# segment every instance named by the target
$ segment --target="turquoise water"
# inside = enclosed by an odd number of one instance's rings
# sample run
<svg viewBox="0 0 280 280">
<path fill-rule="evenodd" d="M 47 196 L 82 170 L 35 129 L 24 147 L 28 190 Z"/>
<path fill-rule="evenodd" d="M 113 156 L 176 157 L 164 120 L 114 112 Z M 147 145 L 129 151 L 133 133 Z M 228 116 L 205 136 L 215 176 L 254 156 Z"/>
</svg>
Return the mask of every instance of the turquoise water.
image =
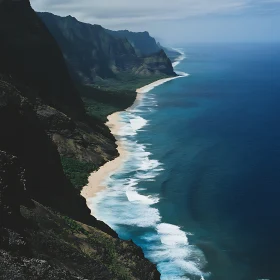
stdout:
<svg viewBox="0 0 280 280">
<path fill-rule="evenodd" d="M 280 279 L 279 263 L 280 235 L 280 131 L 278 127 L 280 120 L 280 81 L 279 77 L 280 59 L 280 45 L 207 44 L 209 45 L 190 45 L 182 49 L 185 56 L 180 58 L 180 64 L 176 66 L 176 70 L 190 75 L 170 81 L 153 89 L 147 93 L 137 107 L 121 114 L 123 126 L 118 136 L 130 153 L 121 170 L 106 180 L 109 188 L 94 199 L 94 211 L 97 217 L 112 226 L 122 238 L 131 239 L 144 249 L 146 257 L 157 264 L 163 280 L 190 279 L 237 280 Z"/>
</svg>

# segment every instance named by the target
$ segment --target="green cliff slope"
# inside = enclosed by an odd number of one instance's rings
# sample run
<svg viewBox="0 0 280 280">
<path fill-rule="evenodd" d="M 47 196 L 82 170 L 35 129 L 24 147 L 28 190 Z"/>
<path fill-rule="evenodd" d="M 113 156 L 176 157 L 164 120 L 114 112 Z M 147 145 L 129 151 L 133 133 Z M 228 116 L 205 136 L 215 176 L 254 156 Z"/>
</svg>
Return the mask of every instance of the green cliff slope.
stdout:
<svg viewBox="0 0 280 280">
<path fill-rule="evenodd" d="M 105 224 L 92 217 L 84 199 L 74 187 L 64 173 L 61 161 L 61 155 L 93 164 L 97 167 L 116 156 L 115 141 L 103 123 L 97 119 L 87 115 L 82 101 L 74 84 L 71 80 L 61 52 L 52 36 L 33 11 L 28 0 L 17 1 L 4 0 L 0 1 L 0 34 L 1 38 L 0 51 L 0 125 L 1 129 L 0 146 L 0 279 L 136 279 L 151 280 L 161 278 L 155 266 L 145 259 L 141 250 L 131 242 L 125 242 L 118 239 L 116 233 Z"/>
<path fill-rule="evenodd" d="M 113 31 L 111 30 L 106 30 L 108 33 L 117 38 L 126 38 L 132 45 L 135 49 L 138 54 L 142 56 L 148 56 L 155 53 L 159 52 L 162 48 L 157 44 L 156 40 L 152 37 L 150 35 L 147 31 L 143 32 L 133 32 L 126 30 Z"/>
<path fill-rule="evenodd" d="M 156 42 L 156 40 L 152 37 L 150 35 L 147 31 L 143 32 L 134 32 L 126 30 L 113 31 L 111 30 L 106 30 L 108 33 L 117 38 L 127 39 L 131 44 L 134 48 L 137 54 L 141 56 L 149 56 L 153 54 L 157 53 L 161 50 L 163 50 L 171 61 L 174 62 L 174 61 L 180 54 L 179 52 L 173 49 L 168 48 L 161 46 L 161 44 Z"/>
<path fill-rule="evenodd" d="M 38 13 L 58 43 L 62 50 L 70 72 L 75 79 L 84 84 L 93 84 L 116 89 L 120 85 L 126 82 L 138 80 L 143 80 L 144 84 L 152 80 L 156 80 L 162 77 L 175 76 L 170 60 L 158 47 L 158 51 L 147 57 L 143 57 L 138 54 L 128 40 L 124 37 L 122 38 L 111 35 L 102 26 L 83 23 L 70 16 L 66 17 L 61 17 L 48 13 Z M 130 89 L 136 89 L 132 87 Z"/>
</svg>

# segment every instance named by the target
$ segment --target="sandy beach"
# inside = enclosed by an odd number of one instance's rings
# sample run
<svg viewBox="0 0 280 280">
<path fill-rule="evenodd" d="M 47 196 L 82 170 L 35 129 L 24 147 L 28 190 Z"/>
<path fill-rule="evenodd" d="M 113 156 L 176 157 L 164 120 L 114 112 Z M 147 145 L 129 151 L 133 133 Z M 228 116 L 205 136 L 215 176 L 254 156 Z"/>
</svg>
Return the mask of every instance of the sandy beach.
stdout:
<svg viewBox="0 0 280 280">
<path fill-rule="evenodd" d="M 128 156 L 128 152 L 124 148 L 121 140 L 118 133 L 121 128 L 122 124 L 120 120 L 120 111 L 108 116 L 108 121 L 106 124 L 109 128 L 111 132 L 115 137 L 117 141 L 119 155 L 120 156 L 109 162 L 108 162 L 90 175 L 88 185 L 83 188 L 81 194 L 87 201 L 88 206 L 92 212 L 93 207 L 91 207 L 92 200 L 96 195 L 96 194 L 107 188 L 105 181 L 108 177 L 116 172 L 122 165 L 125 161 Z M 142 98 L 144 94 L 148 92 L 154 88 L 168 81 L 175 79 L 180 77 L 173 77 L 171 78 L 161 79 L 136 90 L 137 94 L 136 100 L 132 106 L 127 109 L 128 111 L 138 105 Z"/>
<path fill-rule="evenodd" d="M 117 135 L 121 127 L 119 111 L 108 116 L 108 121 L 106 124 L 110 129 L 111 133 L 114 135 L 117 140 L 117 144 L 118 148 L 117 149 L 119 153 L 119 157 L 118 157 L 102 166 L 96 171 L 91 174 L 88 180 L 88 185 L 83 188 L 81 195 L 87 199 L 92 198 L 99 192 L 103 190 L 106 186 L 104 184 L 104 180 L 113 173 L 119 168 L 126 158 L 127 152 L 123 149 L 122 144 Z"/>
</svg>

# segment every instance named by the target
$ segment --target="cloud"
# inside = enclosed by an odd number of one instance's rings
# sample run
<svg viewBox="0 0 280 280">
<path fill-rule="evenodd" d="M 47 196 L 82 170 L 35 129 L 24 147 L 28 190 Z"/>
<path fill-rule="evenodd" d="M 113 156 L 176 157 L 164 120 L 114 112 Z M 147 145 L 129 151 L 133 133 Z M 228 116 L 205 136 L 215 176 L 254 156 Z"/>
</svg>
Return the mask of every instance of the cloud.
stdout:
<svg viewBox="0 0 280 280">
<path fill-rule="evenodd" d="M 191 0 L 174 0 L 170 1 L 158 0 L 97 0 L 82 0 L 78 1 L 72 0 L 31 0 L 33 8 L 38 11 L 47 11 L 64 16 L 70 14 L 82 21 L 100 24 L 110 28 L 120 28 L 123 26 L 129 27 L 129 24 L 135 24 L 143 22 L 167 21 L 172 20 L 179 20 L 192 17 L 198 17 L 210 15 L 236 15 L 249 12 L 260 13 L 267 13 L 279 11 L 280 4 L 280 0 Z"/>
</svg>

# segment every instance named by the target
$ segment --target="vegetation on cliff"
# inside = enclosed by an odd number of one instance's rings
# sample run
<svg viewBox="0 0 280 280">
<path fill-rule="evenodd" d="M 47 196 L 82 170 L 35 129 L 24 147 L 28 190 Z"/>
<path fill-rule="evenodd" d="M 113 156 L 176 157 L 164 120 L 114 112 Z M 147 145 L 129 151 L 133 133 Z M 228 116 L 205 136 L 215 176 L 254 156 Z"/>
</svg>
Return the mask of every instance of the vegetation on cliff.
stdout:
<svg viewBox="0 0 280 280">
<path fill-rule="evenodd" d="M 77 190 L 81 191 L 83 187 L 87 185 L 88 181 L 89 174 L 96 170 L 96 168 L 94 164 L 85 162 L 82 162 L 72 158 L 63 157 L 62 155 L 61 160 L 61 161 L 64 172 L 66 176 Z"/>
<path fill-rule="evenodd" d="M 87 114 L 79 91 L 71 79 L 61 51 L 53 37 L 31 8 L 28 0 L 17 1 L 3 0 L 0 4 L 0 34 L 1 38 L 0 53 L 0 125 L 1 129 L 0 146 L 0 279 L 144 279 L 160 279 L 156 267 L 145 259 L 141 250 L 133 243 L 119 240 L 116 233 L 105 224 L 91 216 L 85 202 L 67 176 L 75 183 L 76 187 L 80 187 L 85 176 L 72 177 L 74 168 L 79 167 L 78 173 L 83 174 L 117 156 L 115 140 L 103 122 L 105 115 Z M 69 169 L 69 174 L 64 175 L 61 157 L 64 168 Z M 104 102 L 101 96 L 99 102 Z M 115 107 L 122 108 L 120 104 Z"/>
<path fill-rule="evenodd" d="M 137 54 L 141 56 L 148 56 L 158 52 L 162 49 L 157 43 L 155 39 L 152 37 L 150 35 L 147 31 L 143 32 L 133 32 L 126 30 L 113 31 L 111 30 L 106 30 L 108 33 L 117 38 L 125 38 L 129 41 L 136 51 Z"/>
<path fill-rule="evenodd" d="M 169 59 L 161 49 L 157 47 L 157 51 L 144 56 L 139 55 L 127 38 L 114 36 L 105 29 L 99 25 L 93 25 L 81 22 L 71 16 L 61 17 L 48 13 L 38 13 L 58 43 L 62 51 L 70 72 L 75 80 L 87 85 L 92 84 L 101 86 L 107 88 L 116 89 L 119 85 L 123 88 L 126 83 L 133 79 L 138 81 L 150 79 L 156 80 L 160 78 L 175 75 L 173 68 Z M 129 89 L 135 90 L 136 88 L 130 87 Z"/>
<path fill-rule="evenodd" d="M 175 75 L 171 62 L 163 50 L 161 50 L 152 37 L 147 33 L 150 40 L 145 44 L 147 48 L 154 48 L 156 51 L 144 56 L 137 51 L 127 38 L 115 36 L 99 25 L 93 25 L 80 22 L 72 16 L 63 17 L 57 16 L 50 13 L 38 13 L 59 45 L 61 49 L 70 73 L 84 102 L 87 114 L 98 124 L 98 129 L 102 128 L 101 135 L 92 140 L 92 135 L 86 135 L 84 138 L 84 131 L 75 129 L 62 135 L 61 131 L 55 131 L 51 133 L 54 141 L 57 145 L 60 153 L 64 160 L 68 158 L 72 163 L 76 162 L 76 170 L 80 169 L 79 165 L 89 164 L 93 163 L 96 167 L 113 158 L 109 154 L 115 154 L 110 148 L 108 152 L 104 153 L 110 146 L 98 148 L 99 154 L 90 149 L 90 145 L 81 145 L 85 138 L 91 143 L 103 137 L 106 130 L 99 122 L 105 123 L 107 120 L 107 116 L 117 111 L 123 110 L 130 106 L 134 101 L 136 96 L 135 90 L 158 79 L 164 78 Z M 77 185 L 84 181 L 85 173 L 83 171 L 79 176 L 78 172 L 72 172 L 72 175 L 69 174 L 69 168 L 65 168 L 69 178 Z M 83 136 L 78 143 L 73 143 L 73 139 L 72 135 L 77 133 Z M 137 39 L 140 43 L 141 38 Z"/>
<path fill-rule="evenodd" d="M 141 56 L 150 56 L 163 50 L 170 60 L 173 62 L 180 54 L 179 52 L 173 49 L 164 47 L 152 37 L 150 36 L 149 32 L 145 31 L 146 32 L 134 32 L 126 30 L 122 30 L 116 31 L 106 30 L 107 32 L 117 38 L 120 38 L 127 39 L 131 44 L 134 48 L 137 54 Z"/>
</svg>

